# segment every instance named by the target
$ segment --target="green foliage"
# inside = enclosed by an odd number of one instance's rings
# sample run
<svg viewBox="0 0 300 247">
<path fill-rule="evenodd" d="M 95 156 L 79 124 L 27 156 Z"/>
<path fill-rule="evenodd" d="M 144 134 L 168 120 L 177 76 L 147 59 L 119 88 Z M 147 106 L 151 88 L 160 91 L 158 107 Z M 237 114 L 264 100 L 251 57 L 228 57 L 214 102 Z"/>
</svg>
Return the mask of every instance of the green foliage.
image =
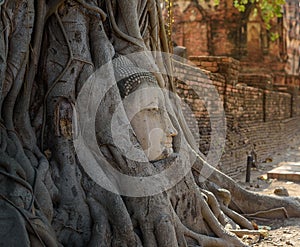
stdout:
<svg viewBox="0 0 300 247">
<path fill-rule="evenodd" d="M 266 29 L 269 30 L 271 29 L 271 22 L 274 18 L 278 18 L 283 16 L 282 15 L 283 8 L 282 8 L 286 1 L 284 0 L 233 0 L 234 7 L 238 9 L 240 12 L 244 12 L 246 9 L 247 5 L 251 4 L 255 4 L 254 12 L 255 10 L 254 14 L 257 14 L 258 10 L 260 10 L 261 16 L 265 24 Z M 271 32 L 270 34 L 270 38 L 273 42 L 279 38 L 279 34 L 276 32 Z"/>
<path fill-rule="evenodd" d="M 214 5 L 219 5 L 220 4 L 220 0 L 214 0 Z"/>
<path fill-rule="evenodd" d="M 266 29 L 269 30 L 271 29 L 271 21 L 275 18 L 277 18 L 282 17 L 283 11 L 283 6 L 286 2 L 286 0 L 232 0 L 233 2 L 234 7 L 240 11 L 240 12 L 244 12 L 246 10 L 247 6 L 251 4 L 254 5 L 254 14 L 257 15 L 259 11 L 263 20 L 265 24 Z M 276 32 L 270 32 L 270 38 L 273 42 L 279 38 L 279 34 Z M 213 3 L 215 6 L 219 5 L 221 0 L 213 0 Z M 172 0 L 167 0 L 170 1 L 174 1 Z M 203 1 L 205 0 L 201 0 L 199 1 Z"/>
<path fill-rule="evenodd" d="M 282 17 L 282 7 L 285 3 L 285 0 L 233 0 L 234 5 L 240 12 L 244 12 L 245 11 L 248 4 L 255 4 L 255 9 L 257 10 L 255 11 L 260 10 L 262 17 L 268 31 L 271 27 L 271 20 L 277 17 Z"/>
<path fill-rule="evenodd" d="M 273 33 L 275 32 L 271 32 L 270 35 L 271 42 L 272 41 L 276 41 L 279 37 L 279 33 L 277 32 Z"/>
<path fill-rule="evenodd" d="M 261 0 L 259 4 L 260 10 L 261 8 L 262 17 L 264 21 L 266 24 L 267 29 L 269 29 L 271 28 L 270 23 L 271 20 L 276 17 L 282 17 L 282 7 L 285 3 L 285 0 Z"/>
</svg>

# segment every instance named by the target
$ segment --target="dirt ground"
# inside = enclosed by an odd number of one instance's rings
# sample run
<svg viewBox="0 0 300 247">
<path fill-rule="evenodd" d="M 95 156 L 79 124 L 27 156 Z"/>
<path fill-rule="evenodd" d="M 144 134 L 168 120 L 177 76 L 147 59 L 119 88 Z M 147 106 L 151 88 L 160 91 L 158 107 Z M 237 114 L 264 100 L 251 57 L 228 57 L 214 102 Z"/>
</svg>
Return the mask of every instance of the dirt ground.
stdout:
<svg viewBox="0 0 300 247">
<path fill-rule="evenodd" d="M 257 170 L 255 167 L 251 172 L 251 178 L 250 183 L 245 183 L 245 174 L 242 174 L 237 180 L 242 186 L 252 191 L 264 194 L 274 194 L 274 190 L 279 187 L 283 187 L 286 188 L 290 196 L 300 196 L 300 182 L 284 181 L 280 181 L 276 179 L 267 179 L 267 172 L 281 165 L 281 162 L 299 162 L 300 167 L 300 140 L 294 140 L 293 145 L 284 152 L 273 155 L 263 163 L 259 164 Z M 291 246 L 300 247 L 300 219 L 290 218 L 289 219 L 275 220 L 268 222 L 256 222 L 260 225 L 267 226 L 263 228 L 268 229 L 268 236 L 263 238 L 258 236 L 244 236 L 244 241 L 248 243 L 251 246 L 267 247 L 278 246 Z"/>
</svg>

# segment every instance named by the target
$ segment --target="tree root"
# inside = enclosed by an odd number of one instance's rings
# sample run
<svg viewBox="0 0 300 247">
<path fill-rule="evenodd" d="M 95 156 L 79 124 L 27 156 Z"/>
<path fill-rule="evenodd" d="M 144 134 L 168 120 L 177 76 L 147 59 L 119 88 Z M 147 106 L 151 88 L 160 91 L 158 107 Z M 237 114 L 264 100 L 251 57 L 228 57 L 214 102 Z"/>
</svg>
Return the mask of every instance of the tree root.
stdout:
<svg viewBox="0 0 300 247">
<path fill-rule="evenodd" d="M 247 246 L 242 243 L 243 242 L 238 241 L 234 241 L 239 243 L 236 245 L 231 242 L 233 241 L 230 241 L 220 238 L 210 237 L 205 235 L 199 234 L 196 233 L 190 230 L 185 226 L 183 225 L 177 215 L 175 213 L 176 219 L 176 227 L 177 225 L 179 231 L 183 233 L 183 235 L 192 239 L 196 240 L 199 245 L 205 247 L 227 247 L 236 246 L 238 247 Z"/>
<path fill-rule="evenodd" d="M 228 222 L 229 221 L 221 210 L 220 206 L 216 198 L 211 192 L 201 189 L 201 191 L 208 197 L 207 202 L 212 211 L 215 216 L 224 227 Z"/>
<path fill-rule="evenodd" d="M 100 8 L 92 5 L 90 4 L 89 4 L 83 0 L 74 0 L 79 3 L 85 8 L 89 10 L 97 13 L 100 14 L 100 15 L 102 19 L 102 21 L 105 21 L 107 17 L 106 13 Z"/>
<path fill-rule="evenodd" d="M 260 218 L 268 218 L 266 219 L 275 218 L 289 218 L 288 212 L 287 212 L 286 208 L 282 207 L 278 208 L 276 208 L 268 210 L 263 211 L 259 211 L 255 213 L 249 214 L 245 214 L 243 215 L 250 218 L 254 217 L 255 218 L 259 217 Z"/>
<path fill-rule="evenodd" d="M 115 19 L 112 5 L 111 0 L 105 0 L 107 7 L 110 20 L 113 28 L 117 35 L 126 41 L 129 42 L 134 45 L 138 47 L 143 51 L 145 47 L 144 46 L 143 41 L 137 39 L 137 38 L 129 36 L 129 35 L 121 31 L 118 26 Z M 127 12 L 130 13 L 132 12 Z"/>
<path fill-rule="evenodd" d="M 91 238 L 88 246 L 93 247 L 95 246 L 100 247 L 105 247 L 110 245 L 111 241 L 111 234 L 110 227 L 105 209 L 100 205 L 101 204 L 88 195 L 87 200 L 88 205 L 89 205 L 91 216 L 93 220 L 93 229 L 92 236 Z"/>
<path fill-rule="evenodd" d="M 232 220 L 238 225 L 243 228 L 251 230 L 255 229 L 254 228 L 250 221 L 248 220 L 243 216 L 239 214 L 227 207 L 223 205 L 221 205 L 221 210 Z"/>
<path fill-rule="evenodd" d="M 284 198 L 273 196 L 262 195 L 246 190 L 240 186 L 232 179 L 226 175 L 222 173 L 213 167 L 210 166 L 213 172 L 207 180 L 219 188 L 223 188 L 231 192 L 232 199 L 229 207 L 236 211 L 245 215 L 250 214 L 254 214 L 258 211 L 267 211 L 271 210 L 272 214 L 271 213 L 267 216 L 271 219 L 278 218 L 276 217 L 282 218 L 282 216 L 286 217 L 287 214 L 290 217 L 300 217 L 300 202 L 293 198 Z M 200 176 L 199 170 L 200 172 L 202 167 L 203 162 L 199 157 L 195 163 L 193 169 L 197 175 L 195 176 Z M 278 215 L 278 210 L 274 214 L 271 209 L 281 208 L 286 208 L 284 212 L 282 209 L 279 210 L 282 213 Z"/>
<path fill-rule="evenodd" d="M 244 246 L 244 244 L 237 238 L 232 234 L 231 233 L 226 231 L 213 214 L 208 205 L 204 200 L 203 203 L 202 210 L 203 218 L 209 225 L 215 234 L 220 238 L 236 246 Z"/>
<path fill-rule="evenodd" d="M 244 230 L 230 230 L 230 232 L 234 233 L 236 235 L 241 238 L 242 237 L 246 235 L 258 235 L 263 237 L 267 235 L 267 231 L 265 230 L 248 230 L 242 229 Z"/>
<path fill-rule="evenodd" d="M 24 152 L 24 150 L 20 140 L 16 132 L 14 131 L 10 131 L 7 133 L 9 139 L 6 141 L 10 142 L 11 146 L 10 148 L 6 150 L 8 156 L 9 156 L 15 160 L 20 166 L 24 171 L 26 175 L 26 179 L 29 183 L 32 187 L 33 186 L 35 177 L 35 172 L 29 160 Z"/>
<path fill-rule="evenodd" d="M 6 202 L 14 208 L 25 220 L 28 225 L 26 227 L 28 231 L 29 235 L 30 233 L 32 234 L 37 238 L 39 243 L 43 246 L 55 247 L 57 246 L 57 242 L 54 236 L 54 234 L 41 220 L 41 219 L 36 216 L 32 217 L 33 216 L 28 213 L 28 211 L 18 207 L 11 201 L 4 196 L 0 194 L 0 198 Z"/>
<path fill-rule="evenodd" d="M 121 244 L 127 243 L 123 246 L 136 246 L 137 242 L 136 237 L 134 233 L 132 224 L 128 210 L 120 196 L 107 191 L 98 186 L 84 175 L 83 183 L 83 187 L 86 192 L 87 190 L 87 200 L 91 214 L 95 216 L 94 221 L 94 231 L 96 226 L 101 222 L 105 221 L 106 216 L 110 224 L 111 234 L 113 246 L 122 246 Z M 105 210 L 105 215 L 100 215 L 100 210 Z M 104 229 L 101 230 L 104 231 Z"/>
<path fill-rule="evenodd" d="M 218 188 L 213 184 L 206 181 L 206 183 L 198 183 L 200 187 L 200 188 L 204 187 L 217 199 L 219 203 L 218 205 L 220 208 L 221 212 L 223 212 L 232 221 L 240 227 L 247 229 L 252 230 L 254 229 L 252 223 L 243 216 L 237 213 L 228 207 L 231 202 L 231 193 L 227 190 L 222 188 Z"/>
<path fill-rule="evenodd" d="M 1 221 L 0 242 L 1 247 L 2 246 L 7 246 L 24 247 L 24 246 L 28 247 L 30 246 L 30 242 L 27 231 L 25 226 L 26 224 L 24 217 L 22 217 L 22 214 L 18 211 L 14 205 L 0 195 L 0 201 L 1 213 L 0 217 Z M 18 235 L 18 239 L 16 239 L 16 234 Z"/>
</svg>

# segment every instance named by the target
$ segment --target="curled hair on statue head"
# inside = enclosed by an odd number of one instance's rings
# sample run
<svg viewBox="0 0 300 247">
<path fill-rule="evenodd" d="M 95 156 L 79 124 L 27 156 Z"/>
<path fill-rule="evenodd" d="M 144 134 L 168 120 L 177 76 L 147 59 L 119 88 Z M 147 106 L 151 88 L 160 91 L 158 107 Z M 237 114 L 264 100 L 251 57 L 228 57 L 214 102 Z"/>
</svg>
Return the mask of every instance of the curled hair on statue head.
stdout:
<svg viewBox="0 0 300 247">
<path fill-rule="evenodd" d="M 154 76 L 149 72 L 145 72 L 141 73 L 137 73 L 132 75 L 117 82 L 117 83 L 121 97 L 123 98 L 127 97 L 130 93 L 134 92 L 139 86 L 145 83 L 146 83 L 149 85 L 157 85 L 157 82 Z"/>
<path fill-rule="evenodd" d="M 146 83 L 150 85 L 157 85 L 157 81 L 154 75 L 150 72 L 144 69 L 138 67 L 133 64 L 129 59 L 124 56 L 115 56 L 113 60 L 114 71 L 117 83 L 118 88 L 121 96 L 123 98 L 127 97 L 130 93 L 134 92 L 141 84 Z"/>
</svg>

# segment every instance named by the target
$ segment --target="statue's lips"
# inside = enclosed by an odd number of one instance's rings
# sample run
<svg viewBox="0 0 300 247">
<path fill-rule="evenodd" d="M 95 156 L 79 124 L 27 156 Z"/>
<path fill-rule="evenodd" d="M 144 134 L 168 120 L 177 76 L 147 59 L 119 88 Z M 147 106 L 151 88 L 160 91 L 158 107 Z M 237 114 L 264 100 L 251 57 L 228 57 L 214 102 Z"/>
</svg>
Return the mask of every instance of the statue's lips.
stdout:
<svg viewBox="0 0 300 247">
<path fill-rule="evenodd" d="M 168 148 L 172 148 L 173 146 L 172 142 L 166 142 L 164 145 L 164 147 Z"/>
<path fill-rule="evenodd" d="M 149 161 L 153 162 L 165 159 L 172 155 L 174 152 L 172 146 L 173 145 L 168 144 L 170 145 L 164 145 L 164 148 L 163 146 L 162 151 L 160 155 L 155 158 L 155 159 Z"/>
</svg>

